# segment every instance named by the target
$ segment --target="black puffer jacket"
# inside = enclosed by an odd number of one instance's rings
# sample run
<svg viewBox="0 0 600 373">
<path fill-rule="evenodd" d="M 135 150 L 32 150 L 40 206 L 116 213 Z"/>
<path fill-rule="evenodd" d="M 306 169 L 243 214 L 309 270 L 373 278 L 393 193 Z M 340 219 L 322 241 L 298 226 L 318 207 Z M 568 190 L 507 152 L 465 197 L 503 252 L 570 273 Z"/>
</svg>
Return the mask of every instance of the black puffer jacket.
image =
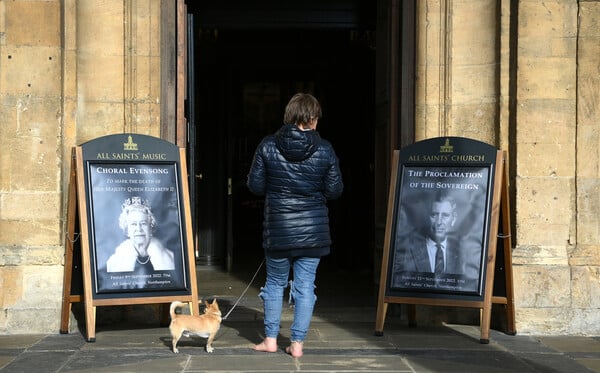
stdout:
<svg viewBox="0 0 600 373">
<path fill-rule="evenodd" d="M 327 200 L 338 198 L 343 190 L 343 183 L 338 160 L 332 145 L 313 130 L 303 131 L 293 124 L 288 124 L 281 127 L 275 134 L 265 137 L 257 148 L 247 180 L 247 185 L 250 191 L 256 194 L 265 196 L 263 231 L 263 247 L 268 255 L 275 258 L 302 256 L 317 257 L 329 254 L 331 242 L 328 213 Z"/>
</svg>

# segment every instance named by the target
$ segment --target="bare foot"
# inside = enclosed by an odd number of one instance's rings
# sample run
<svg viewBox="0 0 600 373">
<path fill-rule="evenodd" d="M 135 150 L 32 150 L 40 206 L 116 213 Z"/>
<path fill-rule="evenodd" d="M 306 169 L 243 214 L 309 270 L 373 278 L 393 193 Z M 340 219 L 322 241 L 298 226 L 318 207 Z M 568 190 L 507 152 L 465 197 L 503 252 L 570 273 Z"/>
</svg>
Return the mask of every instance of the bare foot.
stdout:
<svg viewBox="0 0 600 373">
<path fill-rule="evenodd" d="M 290 346 L 285 349 L 286 353 L 290 354 L 292 357 L 297 358 L 302 356 L 303 354 L 303 342 L 299 341 L 293 341 L 295 342 L 291 342 Z"/>
<path fill-rule="evenodd" d="M 262 342 L 256 345 L 252 348 L 256 351 L 267 352 L 276 352 L 277 350 L 277 342 L 276 338 L 266 337 Z"/>
</svg>

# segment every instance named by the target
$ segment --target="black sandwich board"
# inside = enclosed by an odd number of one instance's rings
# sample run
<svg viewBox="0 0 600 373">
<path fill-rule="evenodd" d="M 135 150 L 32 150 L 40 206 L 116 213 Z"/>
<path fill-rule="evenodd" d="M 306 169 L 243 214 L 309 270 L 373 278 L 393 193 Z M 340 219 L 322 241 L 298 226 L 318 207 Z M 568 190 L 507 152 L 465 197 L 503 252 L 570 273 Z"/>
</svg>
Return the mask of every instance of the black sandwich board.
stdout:
<svg viewBox="0 0 600 373">
<path fill-rule="evenodd" d="M 508 334 L 515 334 L 510 224 L 507 180 L 506 153 L 480 141 L 458 137 L 440 137 L 420 141 L 394 152 L 388 200 L 388 211 L 380 279 L 375 334 L 382 335 L 387 306 L 391 303 L 404 303 L 409 305 L 409 323 L 414 326 L 416 305 L 449 306 L 477 308 L 481 309 L 481 343 L 488 343 L 492 303 L 505 304 Z M 436 272 L 435 257 L 438 245 L 444 259 L 443 270 Z"/>
<path fill-rule="evenodd" d="M 65 244 L 65 260 L 61 324 L 60 333 L 67 333 L 72 302 L 84 302 L 87 341 L 95 341 L 96 307 L 137 304 L 164 304 L 176 301 L 188 302 L 192 314 L 198 314 L 198 298 L 188 182 L 184 150 L 162 139 L 140 134 L 126 133 L 100 137 L 73 148 L 67 211 L 67 224 L 68 238 Z M 138 244 L 145 247 L 148 255 L 140 256 Z"/>
</svg>

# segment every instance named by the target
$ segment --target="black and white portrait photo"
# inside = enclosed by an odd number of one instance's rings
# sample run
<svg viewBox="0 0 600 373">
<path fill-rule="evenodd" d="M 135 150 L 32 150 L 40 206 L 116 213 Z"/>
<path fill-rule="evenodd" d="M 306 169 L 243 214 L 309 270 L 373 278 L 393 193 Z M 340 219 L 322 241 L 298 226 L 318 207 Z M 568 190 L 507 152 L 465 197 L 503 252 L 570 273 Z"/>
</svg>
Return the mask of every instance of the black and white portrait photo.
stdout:
<svg viewBox="0 0 600 373">
<path fill-rule="evenodd" d="M 117 272 L 133 272 L 137 274 L 145 274 L 152 273 L 156 270 L 175 270 L 173 251 L 165 247 L 153 234 L 157 223 L 148 200 L 136 195 L 125 199 L 119 219 L 119 226 L 127 238 L 118 245 L 113 253 L 106 262 L 106 271 L 110 273 Z"/>
<path fill-rule="evenodd" d="M 483 280 L 481 270 L 482 266 L 487 186 L 489 170 L 484 167 L 404 167 L 402 175 L 401 196 L 398 200 L 396 225 L 394 229 L 392 270 L 390 284 L 393 289 L 413 291 L 463 293 L 475 294 L 481 292 Z"/>
</svg>

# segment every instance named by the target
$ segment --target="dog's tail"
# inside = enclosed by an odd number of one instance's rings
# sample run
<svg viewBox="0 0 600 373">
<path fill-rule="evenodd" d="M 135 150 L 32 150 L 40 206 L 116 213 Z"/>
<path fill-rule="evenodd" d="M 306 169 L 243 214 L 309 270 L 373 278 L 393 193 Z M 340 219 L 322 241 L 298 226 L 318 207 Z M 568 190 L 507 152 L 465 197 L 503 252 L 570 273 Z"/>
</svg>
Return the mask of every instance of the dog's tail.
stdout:
<svg viewBox="0 0 600 373">
<path fill-rule="evenodd" d="M 175 301 L 171 303 L 170 310 L 170 316 L 172 320 L 176 317 L 176 315 L 175 311 L 177 307 L 185 306 L 186 304 L 182 302 L 178 301 Z"/>
</svg>

